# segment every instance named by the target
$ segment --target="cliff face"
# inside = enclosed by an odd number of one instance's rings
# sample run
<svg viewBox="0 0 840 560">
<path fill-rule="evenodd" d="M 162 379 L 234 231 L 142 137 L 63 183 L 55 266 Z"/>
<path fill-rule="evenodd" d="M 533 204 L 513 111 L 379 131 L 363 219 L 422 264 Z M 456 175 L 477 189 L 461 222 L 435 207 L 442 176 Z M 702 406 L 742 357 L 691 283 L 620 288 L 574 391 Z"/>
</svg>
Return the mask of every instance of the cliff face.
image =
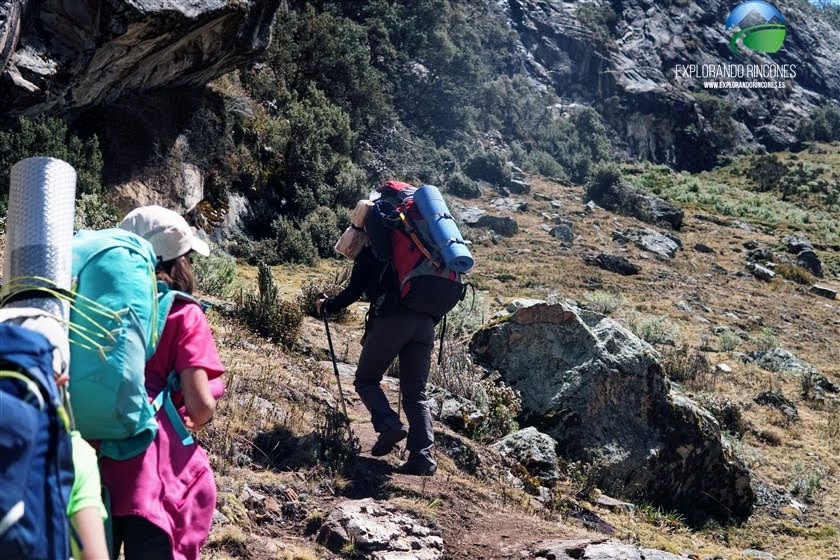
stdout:
<svg viewBox="0 0 840 560">
<path fill-rule="evenodd" d="M 34 113 L 75 109 L 112 101 L 127 93 L 147 91 L 163 87 L 200 86 L 259 54 L 269 43 L 273 18 L 281 0 L 90 0 L 82 1 L 44 0 L 4 0 L 0 5 L 0 113 Z"/>
<path fill-rule="evenodd" d="M 709 125 L 717 117 L 697 104 L 697 92 L 705 92 L 728 101 L 733 109 L 727 140 L 734 145 L 762 145 L 773 151 L 795 145 L 794 132 L 799 121 L 830 99 L 840 99 L 840 66 L 836 65 L 840 31 L 797 3 L 775 2 L 785 18 L 787 37 L 781 49 L 772 55 L 749 51 L 740 59 L 729 50 L 730 32 L 723 29 L 728 13 L 737 4 L 715 0 L 691 2 L 654 2 L 647 0 L 617 0 L 586 3 L 551 0 L 508 0 L 505 5 L 512 28 L 518 33 L 530 75 L 567 99 L 594 105 L 610 125 L 630 155 L 691 169 L 706 167 L 711 163 L 699 147 L 697 131 L 703 136 L 713 132 Z M 676 75 L 676 65 L 728 65 L 732 64 L 795 65 L 795 77 L 787 80 L 785 89 L 704 89 L 703 78 Z"/>
</svg>

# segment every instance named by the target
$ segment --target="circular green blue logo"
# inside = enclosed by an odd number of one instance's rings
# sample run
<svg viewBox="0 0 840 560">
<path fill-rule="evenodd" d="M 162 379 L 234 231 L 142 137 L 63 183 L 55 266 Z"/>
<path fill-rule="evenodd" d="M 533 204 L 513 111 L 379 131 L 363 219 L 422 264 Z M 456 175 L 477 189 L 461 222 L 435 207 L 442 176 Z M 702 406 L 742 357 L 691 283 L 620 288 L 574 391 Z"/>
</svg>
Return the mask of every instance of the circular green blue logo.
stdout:
<svg viewBox="0 0 840 560">
<path fill-rule="evenodd" d="M 751 50 L 766 53 L 775 53 L 780 49 L 786 36 L 786 29 L 783 16 L 776 8 L 767 2 L 759 1 L 749 1 L 741 4 L 731 11 L 725 23 L 725 30 L 729 31 L 738 28 L 737 32 L 732 36 L 729 46 L 731 51 L 737 56 L 743 56 L 740 48 L 745 47 Z"/>
</svg>

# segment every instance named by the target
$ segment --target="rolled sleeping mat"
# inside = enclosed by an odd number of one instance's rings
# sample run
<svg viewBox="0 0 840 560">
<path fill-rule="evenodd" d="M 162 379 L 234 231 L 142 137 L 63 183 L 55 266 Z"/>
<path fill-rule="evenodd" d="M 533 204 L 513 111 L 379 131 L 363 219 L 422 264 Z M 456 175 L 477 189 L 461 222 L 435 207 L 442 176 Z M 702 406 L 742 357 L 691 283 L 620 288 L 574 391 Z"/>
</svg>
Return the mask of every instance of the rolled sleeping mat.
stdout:
<svg viewBox="0 0 840 560">
<path fill-rule="evenodd" d="M 363 199 L 358 201 L 351 217 L 351 223 L 358 229 L 362 229 L 365 223 L 365 219 L 369 210 L 373 207 L 374 203 L 371 200 Z"/>
<path fill-rule="evenodd" d="M 413 196 L 414 203 L 426 223 L 433 242 L 440 247 L 442 258 L 448 268 L 460 273 L 468 272 L 474 266 L 474 259 L 465 242 L 444 200 L 442 195 L 437 187 L 430 185 L 423 185 L 416 190 Z"/>
<path fill-rule="evenodd" d="M 5 277 L 2 296 L 24 292 L 21 298 L 8 303 L 6 307 L 38 308 L 64 321 L 69 320 L 69 301 L 50 297 L 27 297 L 26 290 L 57 289 L 69 291 L 71 286 L 72 243 L 75 207 L 76 173 L 73 167 L 60 159 L 45 157 L 35 157 L 22 160 L 11 167 L 9 199 L 7 214 L 4 266 Z"/>
<path fill-rule="evenodd" d="M 337 242 L 334 247 L 335 251 L 352 260 L 355 259 L 358 254 L 368 243 L 368 238 L 363 230 L 358 230 L 349 225 L 345 230 Z"/>
</svg>

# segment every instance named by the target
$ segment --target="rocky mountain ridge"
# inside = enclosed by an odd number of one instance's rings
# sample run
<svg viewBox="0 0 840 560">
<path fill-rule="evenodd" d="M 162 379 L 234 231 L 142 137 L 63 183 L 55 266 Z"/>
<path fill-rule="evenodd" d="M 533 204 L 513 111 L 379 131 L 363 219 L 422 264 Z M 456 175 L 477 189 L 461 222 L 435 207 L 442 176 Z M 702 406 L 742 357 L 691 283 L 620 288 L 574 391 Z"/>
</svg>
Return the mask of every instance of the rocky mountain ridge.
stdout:
<svg viewBox="0 0 840 560">
<path fill-rule="evenodd" d="M 651 2 L 644 0 L 599 0 L 583 3 L 558 0 L 506 0 L 484 9 L 482 17 L 506 17 L 518 41 L 521 64 L 536 88 L 550 88 L 570 105 L 581 103 L 594 107 L 610 127 L 614 145 L 628 156 L 697 171 L 715 164 L 718 153 L 734 148 L 779 150 L 797 146 L 796 128 L 816 108 L 840 99 L 840 68 L 836 63 L 840 31 L 801 1 L 785 0 L 776 4 L 784 16 L 788 35 L 780 51 L 771 55 L 750 51 L 745 59 L 739 59 L 728 49 L 731 32 L 723 29 L 731 4 L 718 0 L 687 2 Z M 125 96 L 165 88 L 204 86 L 208 81 L 260 55 L 269 42 L 273 20 L 281 4 L 280 0 L 183 2 L 99 1 L 76 5 L 53 1 L 7 0 L 0 5 L 0 112 L 8 115 L 75 111 L 112 102 Z M 703 78 L 677 73 L 676 66 L 705 65 L 795 66 L 795 77 L 784 79 L 784 89 L 703 89 Z"/>
<path fill-rule="evenodd" d="M 796 2 L 776 2 L 785 15 L 788 34 L 781 51 L 771 55 L 752 52 L 746 60 L 737 59 L 728 49 L 729 33 L 723 29 L 727 14 L 734 4 L 717 0 L 686 2 L 653 2 L 642 0 L 595 1 L 586 3 L 538 0 L 509 0 L 503 3 L 513 29 L 518 33 L 529 72 L 534 79 L 570 101 L 593 105 L 615 132 L 616 138 L 631 156 L 693 170 L 704 168 L 714 163 L 703 151 L 706 140 L 696 133 L 720 134 L 711 125 L 716 116 L 703 111 L 696 99 L 699 93 L 709 94 L 733 104 L 732 146 L 762 146 L 772 151 L 789 148 L 798 144 L 794 133 L 799 122 L 824 103 L 840 99 L 840 68 L 836 63 L 840 31 Z M 796 77 L 787 81 L 785 89 L 703 89 L 702 79 L 677 77 L 675 65 L 726 64 L 795 65 Z"/>
</svg>

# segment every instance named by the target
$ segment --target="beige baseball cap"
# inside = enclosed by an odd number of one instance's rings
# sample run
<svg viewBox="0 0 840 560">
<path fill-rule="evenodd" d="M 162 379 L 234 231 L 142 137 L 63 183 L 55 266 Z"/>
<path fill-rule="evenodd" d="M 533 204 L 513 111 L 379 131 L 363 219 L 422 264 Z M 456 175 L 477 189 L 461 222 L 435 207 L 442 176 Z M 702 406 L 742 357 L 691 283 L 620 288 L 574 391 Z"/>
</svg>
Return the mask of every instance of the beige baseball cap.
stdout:
<svg viewBox="0 0 840 560">
<path fill-rule="evenodd" d="M 155 205 L 151 205 L 138 208 L 130 212 L 121 222 L 120 227 L 138 235 L 151 243 L 157 256 L 164 262 L 169 261 L 193 251 L 203 256 L 207 256 L 211 253 L 208 244 L 196 236 L 194 230 L 189 226 L 184 218 L 175 211 Z"/>
</svg>

